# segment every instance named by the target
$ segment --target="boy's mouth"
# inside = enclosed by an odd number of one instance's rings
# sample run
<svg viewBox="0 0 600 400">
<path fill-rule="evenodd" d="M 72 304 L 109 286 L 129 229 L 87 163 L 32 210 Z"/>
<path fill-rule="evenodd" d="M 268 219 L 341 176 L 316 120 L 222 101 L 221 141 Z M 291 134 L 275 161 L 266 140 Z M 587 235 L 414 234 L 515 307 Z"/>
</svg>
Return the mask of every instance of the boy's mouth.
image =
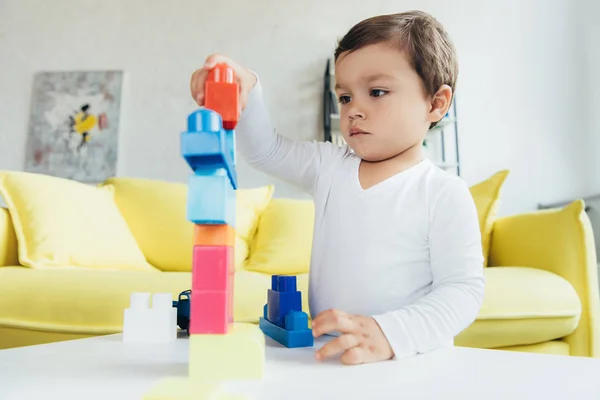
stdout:
<svg viewBox="0 0 600 400">
<path fill-rule="evenodd" d="M 360 135 L 371 134 L 368 132 L 364 131 L 359 128 L 355 127 L 352 127 L 349 131 L 350 137 Z"/>
</svg>

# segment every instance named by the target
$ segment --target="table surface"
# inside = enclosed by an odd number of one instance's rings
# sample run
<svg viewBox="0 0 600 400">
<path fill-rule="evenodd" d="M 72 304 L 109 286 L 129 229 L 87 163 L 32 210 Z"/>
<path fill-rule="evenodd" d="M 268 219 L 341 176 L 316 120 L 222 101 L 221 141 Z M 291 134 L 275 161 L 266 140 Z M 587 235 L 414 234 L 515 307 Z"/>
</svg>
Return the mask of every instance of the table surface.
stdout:
<svg viewBox="0 0 600 400">
<path fill-rule="evenodd" d="M 500 399 L 600 399 L 600 360 L 596 359 L 455 347 L 447 347 L 408 359 L 355 366 L 343 366 L 338 359 L 321 362 L 314 360 L 315 347 L 321 347 L 327 339 L 318 338 L 312 348 L 287 349 L 267 337 L 266 360 L 264 378 L 259 381 L 244 381 L 231 383 L 229 390 L 250 394 L 253 399 L 348 399 L 372 397 L 379 399 L 444 399 L 448 398 L 485 400 Z M 175 342 L 161 344 L 123 343 L 121 334 L 12 349 L 0 350 L 0 400 L 37 398 L 84 399 L 141 399 L 143 394 L 164 378 L 170 376 L 187 377 L 189 339 L 181 335 Z"/>
</svg>

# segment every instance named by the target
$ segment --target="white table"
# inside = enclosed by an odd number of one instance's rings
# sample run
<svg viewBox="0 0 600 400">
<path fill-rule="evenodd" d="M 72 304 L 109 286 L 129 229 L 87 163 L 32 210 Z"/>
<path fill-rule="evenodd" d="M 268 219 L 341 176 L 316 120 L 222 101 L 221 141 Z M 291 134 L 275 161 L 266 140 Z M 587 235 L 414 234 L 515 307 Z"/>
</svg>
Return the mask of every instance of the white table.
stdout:
<svg viewBox="0 0 600 400">
<path fill-rule="evenodd" d="M 286 349 L 267 337 L 265 376 L 262 381 L 239 382 L 232 386 L 232 390 L 247 391 L 256 399 L 358 399 L 370 397 L 378 399 L 475 399 L 479 400 L 506 399 L 572 399 L 577 400 L 600 399 L 600 360 L 596 359 L 450 347 L 401 361 L 392 361 L 356 366 L 345 366 L 334 360 L 319 363 L 313 358 L 315 348 Z M 0 399 L 140 399 L 144 393 L 166 376 L 187 376 L 188 340 L 184 336 L 169 344 L 122 343 L 121 334 L 101 337 L 5 350 L 0 351 Z M 319 338 L 314 345 L 319 348 L 325 341 Z"/>
</svg>

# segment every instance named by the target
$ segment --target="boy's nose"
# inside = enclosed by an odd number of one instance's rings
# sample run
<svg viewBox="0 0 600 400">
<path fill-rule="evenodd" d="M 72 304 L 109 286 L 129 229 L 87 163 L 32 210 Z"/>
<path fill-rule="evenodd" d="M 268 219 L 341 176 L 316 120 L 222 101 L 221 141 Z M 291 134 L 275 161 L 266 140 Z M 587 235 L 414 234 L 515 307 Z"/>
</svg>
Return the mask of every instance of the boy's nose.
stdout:
<svg viewBox="0 0 600 400">
<path fill-rule="evenodd" d="M 349 111 L 349 116 L 350 120 L 363 119 L 367 116 L 366 115 L 365 112 L 360 109 L 355 107 L 350 110 Z"/>
</svg>

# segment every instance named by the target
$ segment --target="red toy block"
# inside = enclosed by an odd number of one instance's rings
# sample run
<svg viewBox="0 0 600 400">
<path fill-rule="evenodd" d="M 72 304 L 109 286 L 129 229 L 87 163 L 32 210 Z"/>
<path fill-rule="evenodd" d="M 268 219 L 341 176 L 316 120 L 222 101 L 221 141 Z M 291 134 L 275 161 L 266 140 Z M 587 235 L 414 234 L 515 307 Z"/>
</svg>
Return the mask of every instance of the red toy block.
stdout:
<svg viewBox="0 0 600 400">
<path fill-rule="evenodd" d="M 228 291 L 192 291 L 190 309 L 190 322 L 189 331 L 190 335 L 197 334 L 227 334 L 231 326 L 229 311 Z"/>
<path fill-rule="evenodd" d="M 192 291 L 228 291 L 231 287 L 229 281 L 232 279 L 235 268 L 234 263 L 234 248 L 231 246 L 194 246 L 193 251 L 192 282 Z"/>
<path fill-rule="evenodd" d="M 209 109 L 213 110 L 221 115 L 223 123 L 224 130 L 233 130 L 237 124 L 240 112 L 239 105 L 239 86 L 235 77 L 234 70 L 228 65 L 224 63 L 220 63 L 210 70 L 205 85 L 205 107 Z"/>
</svg>

